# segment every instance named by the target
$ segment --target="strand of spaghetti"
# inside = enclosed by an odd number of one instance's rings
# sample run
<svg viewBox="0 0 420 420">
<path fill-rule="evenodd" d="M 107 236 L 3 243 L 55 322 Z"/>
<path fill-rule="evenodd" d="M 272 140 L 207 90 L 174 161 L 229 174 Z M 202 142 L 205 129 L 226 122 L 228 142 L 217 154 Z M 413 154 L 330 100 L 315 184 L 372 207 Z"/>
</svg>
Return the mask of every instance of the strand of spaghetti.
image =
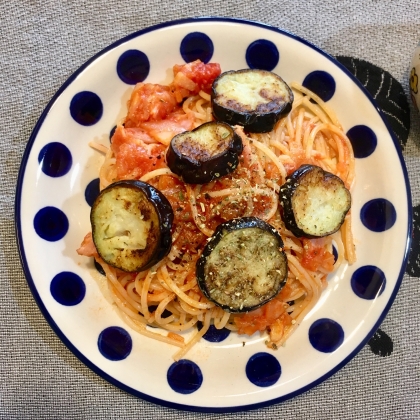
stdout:
<svg viewBox="0 0 420 420">
<path fill-rule="evenodd" d="M 168 259 L 166 262 L 167 267 L 174 271 L 177 271 L 183 268 L 181 264 L 175 263 L 172 261 Z"/>
<path fill-rule="evenodd" d="M 145 326 L 141 325 L 141 326 L 134 322 L 131 318 L 124 314 L 121 315 L 123 319 L 131 328 L 144 336 L 154 339 L 167 344 L 182 348 L 185 344 L 178 339 L 171 338 L 170 336 L 164 336 L 164 335 L 147 330 Z"/>
<path fill-rule="evenodd" d="M 131 298 L 128 294 L 125 288 L 119 282 L 114 270 L 111 270 L 109 266 L 105 263 L 103 266 L 107 278 L 110 283 L 114 287 L 115 291 L 137 311 L 141 311 L 141 305 L 137 302 L 132 299 Z"/>
<path fill-rule="evenodd" d="M 254 209 L 253 199 L 250 195 L 248 198 L 247 196 L 246 203 L 247 205 L 246 210 L 244 216 L 252 216 Z"/>
<path fill-rule="evenodd" d="M 320 131 L 328 128 L 327 124 L 323 123 L 314 127 L 311 131 L 305 147 L 305 154 L 306 158 L 310 158 L 312 154 L 313 145 L 314 143 L 315 137 L 318 133 Z"/>
<path fill-rule="evenodd" d="M 211 97 L 210 94 L 207 93 L 202 90 L 200 90 L 198 94 L 200 96 L 204 99 L 209 102 L 211 101 Z"/>
<path fill-rule="evenodd" d="M 147 274 L 142 286 L 141 291 L 141 301 L 140 299 L 141 307 L 141 311 L 143 315 L 148 320 L 151 315 L 148 308 L 148 297 L 150 285 L 151 281 L 152 282 L 154 270 L 150 269 Z"/>
<path fill-rule="evenodd" d="M 149 269 L 146 273 L 146 276 L 144 276 L 144 273 L 146 272 L 141 272 L 137 274 L 133 283 L 134 283 L 135 293 L 138 297 L 140 304 L 142 304 L 141 300 L 142 296 L 142 292 L 143 284 L 150 270 Z M 142 310 L 142 314 L 147 318 L 147 316 Z"/>
<path fill-rule="evenodd" d="M 310 302 L 312 298 L 312 296 L 308 295 L 305 291 L 300 297 L 295 299 L 293 306 L 293 312 L 290 314 L 293 319 L 298 319 L 300 314 L 304 311 Z"/>
<path fill-rule="evenodd" d="M 307 96 L 303 101 L 302 105 L 308 108 L 314 114 L 318 117 L 321 122 L 326 124 L 331 122 L 331 120 L 329 117 L 319 105 L 312 103 L 310 99 Z"/>
<path fill-rule="evenodd" d="M 191 340 L 180 350 L 174 355 L 174 361 L 178 361 L 185 356 L 185 355 L 204 335 L 208 330 L 210 326 L 210 323 L 211 311 L 207 311 L 201 330 L 197 331 Z"/>
<path fill-rule="evenodd" d="M 294 251 L 295 253 L 302 254 L 303 252 L 303 247 L 295 243 L 292 239 L 287 237 L 283 237 L 284 247 L 285 251 L 286 250 Z"/>
<path fill-rule="evenodd" d="M 302 150 L 306 150 L 309 140 L 313 127 L 311 124 L 306 124 L 306 126 L 304 132 L 304 133 L 301 144 L 300 145 Z"/>
<path fill-rule="evenodd" d="M 172 172 L 169 168 L 160 168 L 147 173 L 140 178 L 140 181 L 147 182 L 151 179 L 160 176 L 165 175 L 169 175 L 174 177 L 178 179 L 180 179 L 177 175 Z"/>
<path fill-rule="evenodd" d="M 125 273 L 127 274 L 123 274 L 118 280 L 122 287 L 126 287 L 127 284 L 132 281 L 132 276 L 133 275 Z"/>
<path fill-rule="evenodd" d="M 278 185 L 277 182 L 275 182 L 271 180 L 267 180 L 266 183 L 267 186 L 272 190 L 273 190 L 278 193 L 280 189 L 279 183 Z"/>
<path fill-rule="evenodd" d="M 315 138 L 314 145 L 314 151 L 318 153 L 317 157 L 320 159 L 325 159 L 327 154 L 326 147 L 326 141 L 325 137 L 321 131 L 318 136 Z"/>
<path fill-rule="evenodd" d="M 292 111 L 294 111 L 301 106 L 303 101 L 304 97 L 302 93 L 298 91 L 298 92 L 295 93 L 295 98 L 292 105 Z"/>
<path fill-rule="evenodd" d="M 302 321 L 304 318 L 315 305 L 319 298 L 320 291 L 312 283 L 311 279 L 309 278 L 308 292 L 302 301 L 297 303 L 297 307 L 295 311 L 291 315 L 295 322 L 295 326 L 290 327 L 293 328 L 285 334 L 281 340 L 280 346 L 288 337 Z M 303 282 L 301 273 L 299 269 L 292 264 L 290 264 L 290 268 L 292 272 L 294 271 L 299 277 L 299 281 Z"/>
<path fill-rule="evenodd" d="M 100 190 L 105 188 L 114 181 L 113 180 L 117 175 L 115 166 L 116 160 L 113 153 L 111 149 L 109 149 L 105 157 L 103 164 L 99 171 L 100 186 Z"/>
<path fill-rule="evenodd" d="M 264 214 L 260 216 L 263 220 L 267 221 L 271 219 L 274 215 L 278 209 L 278 197 L 274 190 L 272 190 L 271 199 L 272 204 L 270 208 L 264 210 Z"/>
<path fill-rule="evenodd" d="M 178 303 L 179 303 L 180 307 L 187 313 L 191 315 L 197 316 L 207 310 L 205 309 L 200 309 L 192 307 L 187 303 L 181 299 L 180 299 Z"/>
<path fill-rule="evenodd" d="M 166 266 L 162 266 L 159 271 L 162 273 L 162 276 L 168 287 L 181 299 L 188 303 L 190 306 L 201 309 L 208 309 L 213 308 L 214 304 L 210 302 L 200 302 L 192 299 L 186 294 L 173 282 L 168 273 Z"/>
<path fill-rule="evenodd" d="M 185 343 L 184 337 L 183 337 L 180 335 L 173 332 L 168 332 L 167 335 L 167 337 L 175 340 L 178 341 L 183 344 Z"/>
<path fill-rule="evenodd" d="M 195 223 L 198 229 L 204 234 L 209 237 L 213 235 L 213 230 L 209 229 L 199 218 L 198 213 L 196 199 L 194 192 L 190 185 L 186 184 L 186 189 L 188 200 L 190 204 L 192 216 Z"/>
<path fill-rule="evenodd" d="M 342 238 L 344 235 L 343 241 L 345 250 L 346 258 L 349 264 L 353 264 L 356 260 L 355 248 L 354 243 L 351 226 L 351 213 L 349 212 L 346 216 L 343 224 L 341 228 Z"/>
<path fill-rule="evenodd" d="M 213 120 L 212 109 L 213 108 L 209 107 L 207 109 L 207 121 L 209 121 L 209 122 Z"/>
<path fill-rule="evenodd" d="M 191 110 L 190 105 L 197 99 L 196 96 L 191 96 L 187 98 L 186 98 L 183 103 L 182 105 L 183 111 L 187 114 L 191 112 L 194 114 L 195 114 L 194 111 Z"/>
<path fill-rule="evenodd" d="M 272 189 L 256 187 L 249 187 L 245 188 L 229 188 L 221 190 L 215 191 L 210 191 L 206 193 L 213 198 L 229 196 L 229 197 L 233 196 L 262 195 L 270 196 Z"/>
<path fill-rule="evenodd" d="M 169 253 L 166 258 L 170 260 L 171 261 L 176 260 L 174 259 L 179 258 L 181 257 L 183 253 L 176 245 L 172 245 L 171 249 Z"/>
<path fill-rule="evenodd" d="M 335 114 L 329 106 L 327 106 L 325 102 L 317 95 L 308 89 L 299 84 L 295 82 L 291 82 L 290 86 L 295 89 L 303 93 L 316 102 L 325 112 L 333 123 L 336 126 L 341 128 L 341 125 Z"/>
<path fill-rule="evenodd" d="M 269 145 L 275 148 L 280 151 L 280 153 L 284 154 L 285 155 L 290 156 L 290 150 L 283 144 L 279 141 L 275 140 L 271 140 Z"/>
<path fill-rule="evenodd" d="M 110 291 L 113 298 L 114 303 L 116 306 L 120 311 L 120 312 L 124 313 L 131 318 L 136 320 L 144 324 L 148 323 L 147 322 L 144 318 L 139 312 L 132 308 L 130 304 L 123 298 L 121 296 L 118 292 L 113 285 L 110 285 Z"/>
<path fill-rule="evenodd" d="M 192 280 L 184 284 L 181 283 L 183 283 L 182 281 L 178 282 L 178 279 L 176 279 L 178 284 L 179 283 L 183 284 L 180 287 L 179 285 L 180 290 L 186 292 L 196 287 L 197 285 L 196 277 L 195 276 Z M 184 276 L 185 277 L 187 277 L 189 273 L 190 272 L 186 272 Z"/>
<path fill-rule="evenodd" d="M 288 301 L 293 301 L 297 300 L 302 297 L 306 294 L 306 290 L 302 288 L 298 288 L 288 295 Z"/>
<path fill-rule="evenodd" d="M 348 138 L 343 131 L 332 125 L 329 125 L 329 130 L 330 130 L 339 136 L 341 140 L 345 143 L 346 147 L 346 149 L 348 152 L 349 157 L 348 158 L 349 162 L 348 163 L 348 168 L 349 168 L 346 182 L 348 186 L 351 186 L 353 182 L 355 174 L 355 161 L 353 149 L 349 139 Z"/>
<path fill-rule="evenodd" d="M 198 257 L 196 258 L 192 258 L 188 261 L 182 261 L 180 265 L 180 269 L 175 272 L 170 273 L 176 283 L 180 285 L 181 290 L 185 291 L 190 289 L 196 286 L 195 268 Z M 187 279 L 188 275 L 190 277 Z"/>
<path fill-rule="evenodd" d="M 169 295 L 170 291 L 166 290 L 165 290 L 158 293 L 149 293 L 147 296 L 147 303 L 150 304 L 154 303 L 158 303 L 164 299 Z"/>
<path fill-rule="evenodd" d="M 176 295 L 172 292 L 171 294 L 161 301 L 155 311 L 155 322 L 160 325 L 163 326 L 173 321 L 175 318 L 173 314 L 163 319 L 162 315 L 167 306 L 171 301 L 175 299 Z"/>
<path fill-rule="evenodd" d="M 139 303 L 141 302 L 141 298 L 140 297 L 136 292 L 136 286 L 135 281 L 128 283 L 125 287 L 126 290 L 131 299 Z"/>
<path fill-rule="evenodd" d="M 280 133 L 280 137 L 281 136 L 285 129 L 287 124 L 287 119 L 288 118 L 284 117 L 280 119 L 274 127 L 274 129 L 272 133 L 270 133 L 276 137 L 276 141 L 280 139 L 277 139 L 278 135 L 277 133 Z M 295 102 L 294 100 L 293 105 Z"/>
<path fill-rule="evenodd" d="M 236 126 L 235 130 L 240 136 L 242 140 L 243 146 L 242 157 L 243 155 L 244 160 L 243 164 L 250 169 L 251 173 L 251 180 L 257 184 L 263 184 L 265 179 L 265 174 L 262 166 L 260 161 L 257 156 L 253 151 L 251 145 L 252 140 L 244 133 L 243 129 Z"/>
<path fill-rule="evenodd" d="M 292 319 L 292 325 L 286 327 L 283 334 L 282 338 L 277 342 L 275 343 L 277 347 L 277 348 L 284 345 L 284 344 L 287 340 L 299 326 L 303 319 L 309 311 L 311 307 L 313 307 L 315 303 L 310 302 L 314 299 L 305 298 L 303 302 L 301 304 L 303 307 L 303 309 L 297 317 Z"/>
<path fill-rule="evenodd" d="M 301 142 L 302 132 L 302 128 L 305 110 L 302 107 L 299 111 L 298 116 L 296 122 L 296 128 L 295 137 L 295 141 L 299 143 Z"/>
<path fill-rule="evenodd" d="M 109 148 L 106 146 L 93 140 L 94 141 L 89 142 L 88 145 L 95 150 L 100 152 L 104 154 L 105 154 L 108 152 Z"/>
<path fill-rule="evenodd" d="M 168 286 L 164 277 L 162 269 L 158 270 L 157 271 L 157 279 L 160 285 L 169 292 L 170 292 L 174 291 Z M 165 267 L 166 269 L 166 266 Z"/>
<path fill-rule="evenodd" d="M 198 112 L 201 116 L 201 119 L 205 120 L 206 118 L 207 113 L 205 109 L 204 110 L 203 105 L 206 101 L 203 99 L 198 99 L 195 104 L 195 106 Z"/>
<path fill-rule="evenodd" d="M 309 275 L 308 271 L 303 268 L 297 258 L 291 254 L 287 253 L 287 257 L 289 265 L 291 271 L 299 281 L 303 284 L 306 289 L 312 293 L 313 297 L 317 300 L 319 296 L 320 292 L 317 283 L 314 284 L 312 277 Z"/>
<path fill-rule="evenodd" d="M 293 110 L 287 115 L 286 120 L 286 126 L 289 137 L 289 145 L 294 142 L 295 136 L 295 132 L 292 120 L 292 114 L 296 111 L 294 110 Z"/>
<path fill-rule="evenodd" d="M 228 322 L 230 318 L 230 313 L 227 312 L 222 310 L 221 308 L 216 308 L 219 309 L 219 313 L 220 313 L 218 317 L 214 317 L 214 321 L 213 321 L 215 328 L 220 330 L 221 329 L 225 327 Z"/>
<path fill-rule="evenodd" d="M 279 171 L 282 179 L 282 183 L 283 183 L 287 175 L 286 171 L 283 165 L 273 151 L 269 149 L 266 145 L 262 143 L 257 140 L 253 139 L 252 143 L 255 147 L 263 152 L 266 156 L 270 158 Z"/>
<path fill-rule="evenodd" d="M 176 332 L 180 332 L 188 330 L 193 327 L 197 322 L 197 317 L 193 317 L 188 321 L 185 320 L 180 317 L 179 321 L 175 321 L 174 323 L 169 323 L 161 326 L 166 330 Z"/>
</svg>

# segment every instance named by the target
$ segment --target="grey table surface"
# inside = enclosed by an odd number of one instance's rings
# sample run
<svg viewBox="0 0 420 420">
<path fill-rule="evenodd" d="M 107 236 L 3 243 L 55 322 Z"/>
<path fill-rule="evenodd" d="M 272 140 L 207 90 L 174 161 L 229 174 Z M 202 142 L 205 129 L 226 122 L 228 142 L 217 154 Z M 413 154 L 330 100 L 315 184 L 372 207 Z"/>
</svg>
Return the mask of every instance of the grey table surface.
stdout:
<svg viewBox="0 0 420 420">
<path fill-rule="evenodd" d="M 398 83 L 407 99 L 404 121 L 395 116 L 395 127 L 402 123 L 403 151 L 411 185 L 415 221 L 419 214 L 420 196 L 420 119 L 409 100 L 409 76 L 411 55 L 420 38 L 420 2 L 415 0 L 333 0 L 297 2 L 276 0 L 232 1 L 209 0 L 204 3 L 188 0 L 110 1 L 30 0 L 0 0 L 0 117 L 0 170 L 2 182 L 0 208 L 0 418 L 7 419 L 164 419 L 256 419 L 267 418 L 320 419 L 420 419 L 420 308 L 418 246 L 414 243 L 409 265 L 394 303 L 380 328 L 382 336 L 389 339 L 387 351 L 379 351 L 368 344 L 344 367 L 320 385 L 294 398 L 272 406 L 251 411 L 225 414 L 197 413 L 165 408 L 132 396 L 115 387 L 91 371 L 65 347 L 44 318 L 31 295 L 21 267 L 14 229 L 14 205 L 17 177 L 23 153 L 31 132 L 47 103 L 69 76 L 91 57 L 113 42 L 129 34 L 160 22 L 197 16 L 231 17 L 254 20 L 286 30 L 306 39 L 332 55 L 350 57 L 350 63 L 368 62 Z M 414 240 L 418 230 L 415 223 Z"/>
</svg>

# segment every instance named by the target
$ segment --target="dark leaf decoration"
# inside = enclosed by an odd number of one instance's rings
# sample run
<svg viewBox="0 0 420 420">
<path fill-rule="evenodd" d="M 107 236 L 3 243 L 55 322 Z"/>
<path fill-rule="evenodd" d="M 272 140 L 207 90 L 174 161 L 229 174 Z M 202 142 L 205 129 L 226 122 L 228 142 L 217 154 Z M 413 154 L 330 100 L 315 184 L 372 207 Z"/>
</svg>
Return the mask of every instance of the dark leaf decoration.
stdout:
<svg viewBox="0 0 420 420">
<path fill-rule="evenodd" d="M 373 353 L 380 356 L 384 357 L 392 355 L 393 349 L 393 341 L 385 332 L 380 329 L 378 329 L 375 333 L 373 337 L 369 340 L 368 344 Z"/>
<path fill-rule="evenodd" d="M 336 56 L 335 58 L 349 70 L 362 84 L 372 96 L 382 111 L 400 144 L 401 149 L 403 150 L 407 142 L 410 126 L 410 109 L 407 97 L 401 84 L 388 72 L 379 67 L 360 59 L 344 56 Z"/>
<path fill-rule="evenodd" d="M 420 205 L 416 205 L 418 206 L 413 207 L 413 232 L 410 253 L 406 269 L 406 273 L 414 277 L 420 277 Z"/>
</svg>

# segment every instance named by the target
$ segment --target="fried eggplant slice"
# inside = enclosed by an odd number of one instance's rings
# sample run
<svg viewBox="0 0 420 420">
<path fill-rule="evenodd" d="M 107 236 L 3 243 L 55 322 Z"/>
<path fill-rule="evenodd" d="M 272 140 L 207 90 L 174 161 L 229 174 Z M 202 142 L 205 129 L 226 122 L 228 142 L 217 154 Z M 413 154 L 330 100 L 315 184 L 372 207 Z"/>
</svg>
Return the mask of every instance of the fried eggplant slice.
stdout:
<svg viewBox="0 0 420 420">
<path fill-rule="evenodd" d="M 297 237 L 315 238 L 329 235 L 337 231 L 343 223 L 346 215 L 350 209 L 351 205 L 351 195 L 341 179 L 335 175 L 315 165 L 303 165 L 288 177 L 279 192 L 280 199 L 280 203 L 283 208 L 284 222 L 286 227 Z"/>
<path fill-rule="evenodd" d="M 159 190 L 144 182 L 133 180 L 125 180 L 113 183 L 103 190 L 96 199 L 92 207 L 90 217 L 93 241 L 99 254 L 103 260 L 112 266 L 127 272 L 138 272 L 150 268 L 168 254 L 172 243 L 171 231 L 173 218 L 173 210 L 167 199 Z"/>
<path fill-rule="evenodd" d="M 234 313 L 247 312 L 258 308 L 274 298 L 281 290 L 287 280 L 287 258 L 283 248 L 282 238 L 275 228 L 261 219 L 254 217 L 242 217 L 220 224 L 204 249 L 197 263 L 196 272 L 199 287 L 207 298 L 226 311 Z"/>
<path fill-rule="evenodd" d="M 241 70 L 224 72 L 213 82 L 211 99 L 213 114 L 217 120 L 224 121 L 232 125 L 242 125 L 246 131 L 256 133 L 271 131 L 278 120 L 291 110 L 293 101 L 293 92 L 284 80 L 275 73 L 266 70 L 245 69 Z"/>
<path fill-rule="evenodd" d="M 242 140 L 230 125 L 222 122 L 209 122 L 201 125 L 191 131 L 184 132 L 177 135 L 172 139 L 166 155 L 166 160 L 169 167 L 174 173 L 182 177 L 184 182 L 192 184 L 203 184 L 228 174 L 235 170 L 239 162 L 239 156 L 243 150 Z"/>
</svg>

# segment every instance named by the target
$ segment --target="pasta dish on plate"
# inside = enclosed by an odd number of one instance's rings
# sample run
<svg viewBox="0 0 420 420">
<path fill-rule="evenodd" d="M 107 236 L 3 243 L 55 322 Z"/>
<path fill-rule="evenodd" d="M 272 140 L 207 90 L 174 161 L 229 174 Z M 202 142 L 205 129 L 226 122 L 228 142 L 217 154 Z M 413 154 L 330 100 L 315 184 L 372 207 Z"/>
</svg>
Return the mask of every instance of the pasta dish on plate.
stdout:
<svg viewBox="0 0 420 420">
<path fill-rule="evenodd" d="M 251 131 L 249 127 L 230 121 L 226 132 L 224 126 L 206 126 L 205 136 L 203 124 L 215 124 L 214 86 L 223 74 L 218 63 L 205 64 L 198 61 L 182 65 L 174 65 L 174 79 L 168 86 L 139 82 L 131 93 L 125 118 L 117 125 L 109 147 L 92 141 L 91 146 L 105 155 L 99 174 L 101 194 L 124 181 L 140 181 L 141 197 L 145 189 L 164 196 L 162 200 L 170 204 L 167 232 L 157 231 L 158 236 L 170 235 L 163 253 L 159 242 L 144 269 L 133 271 L 106 260 L 92 231 L 87 234 L 78 250 L 79 254 L 95 258 L 105 273 L 114 302 L 126 323 L 141 334 L 178 347 L 173 359 L 179 360 L 197 343 L 210 328 L 226 329 L 250 336 L 258 332 L 267 334 L 266 345 L 273 349 L 282 346 L 316 303 L 327 284 L 327 276 L 344 262 L 352 264 L 356 259 L 351 227 L 349 191 L 354 179 L 354 157 L 351 144 L 333 111 L 317 95 L 295 82 L 290 83 L 291 99 L 289 109 L 281 114 L 268 130 Z M 169 158 L 175 139 L 185 140 L 185 132 L 190 143 L 179 146 L 181 151 L 196 145 L 207 147 L 209 142 L 206 136 L 219 135 L 217 146 L 228 136 L 239 140 L 234 163 L 227 164 L 225 174 L 217 172 L 206 182 L 191 182 L 178 166 L 174 167 Z M 218 293 L 228 299 L 241 299 L 242 289 L 236 289 L 248 264 L 273 280 L 270 287 L 274 288 L 269 298 L 260 298 L 261 304 L 234 306 L 218 301 L 214 284 L 224 283 Z M 253 221 L 251 230 L 244 229 L 229 242 L 237 247 L 230 255 L 235 259 L 237 283 L 230 283 L 225 270 L 223 279 L 215 280 L 207 290 L 204 284 L 216 270 L 222 271 L 220 240 L 233 232 L 232 221 Z M 265 233 L 267 224 L 281 239 L 272 247 L 284 260 L 282 266 L 271 263 L 258 253 L 262 247 L 245 235 L 259 233 L 265 249 L 274 243 Z M 337 201 L 337 189 L 348 202 L 337 218 L 336 228 L 319 233 L 319 221 Z M 218 263 L 211 265 L 207 257 L 217 250 Z M 133 230 L 125 227 L 122 235 L 130 241 Z M 139 240 L 135 247 L 149 248 L 150 242 Z M 91 220 L 95 232 L 95 222 L 95 204 L 92 209 Z M 109 223 L 102 235 L 111 235 Z M 317 199 L 324 193 L 328 193 L 328 200 Z M 308 195 L 316 203 L 311 207 L 308 203 Z M 290 222 L 288 214 L 294 210 L 295 214 Z"/>
</svg>

